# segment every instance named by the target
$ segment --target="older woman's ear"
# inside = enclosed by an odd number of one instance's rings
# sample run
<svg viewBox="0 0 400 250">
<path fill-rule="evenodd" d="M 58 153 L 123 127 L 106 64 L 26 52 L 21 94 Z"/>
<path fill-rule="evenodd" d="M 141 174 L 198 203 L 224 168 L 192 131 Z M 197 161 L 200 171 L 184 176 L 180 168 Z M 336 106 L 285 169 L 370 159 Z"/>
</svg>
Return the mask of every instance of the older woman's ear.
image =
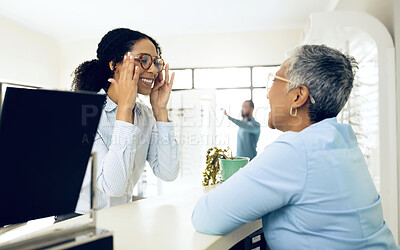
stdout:
<svg viewBox="0 0 400 250">
<path fill-rule="evenodd" d="M 294 108 L 300 108 L 306 104 L 308 103 L 310 93 L 308 88 L 306 86 L 302 85 L 301 85 L 297 88 L 292 90 L 293 94 L 293 99 L 291 107 Z"/>
</svg>

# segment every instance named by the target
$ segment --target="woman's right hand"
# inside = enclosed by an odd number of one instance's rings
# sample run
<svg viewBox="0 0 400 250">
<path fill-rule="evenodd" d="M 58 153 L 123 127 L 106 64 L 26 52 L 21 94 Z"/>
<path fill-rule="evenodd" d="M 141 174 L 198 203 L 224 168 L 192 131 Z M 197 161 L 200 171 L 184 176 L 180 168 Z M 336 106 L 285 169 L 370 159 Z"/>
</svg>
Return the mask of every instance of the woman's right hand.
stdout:
<svg viewBox="0 0 400 250">
<path fill-rule="evenodd" d="M 121 67 L 119 71 L 119 78 L 117 82 L 115 79 L 108 79 L 115 87 L 116 92 L 118 97 L 118 103 L 117 120 L 120 120 L 128 122 L 133 123 L 133 110 L 136 100 L 138 84 L 139 75 L 139 71 L 138 66 L 134 67 L 134 62 L 133 55 L 129 52 L 124 57 Z"/>
</svg>

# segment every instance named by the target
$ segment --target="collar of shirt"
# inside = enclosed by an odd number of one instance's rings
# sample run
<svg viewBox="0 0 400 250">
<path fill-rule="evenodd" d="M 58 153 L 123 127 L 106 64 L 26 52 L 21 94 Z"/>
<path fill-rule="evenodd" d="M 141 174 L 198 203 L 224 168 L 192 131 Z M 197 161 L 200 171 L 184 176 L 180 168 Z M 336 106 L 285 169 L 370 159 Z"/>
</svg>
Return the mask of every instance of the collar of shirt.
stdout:
<svg viewBox="0 0 400 250">
<path fill-rule="evenodd" d="M 104 90 L 105 89 L 101 89 L 98 93 L 99 94 L 105 94 L 106 96 L 106 100 L 105 104 L 104 109 L 106 112 L 111 112 L 115 110 L 118 106 L 116 103 L 111 100 Z M 141 115 L 141 111 L 139 107 L 138 106 L 140 105 L 135 104 L 135 105 L 133 110 L 139 115 Z"/>
<path fill-rule="evenodd" d="M 246 119 L 248 120 L 244 122 L 250 122 L 255 121 L 254 117 L 251 117 Z M 244 121 L 244 119 L 242 116 L 242 121 Z"/>
</svg>

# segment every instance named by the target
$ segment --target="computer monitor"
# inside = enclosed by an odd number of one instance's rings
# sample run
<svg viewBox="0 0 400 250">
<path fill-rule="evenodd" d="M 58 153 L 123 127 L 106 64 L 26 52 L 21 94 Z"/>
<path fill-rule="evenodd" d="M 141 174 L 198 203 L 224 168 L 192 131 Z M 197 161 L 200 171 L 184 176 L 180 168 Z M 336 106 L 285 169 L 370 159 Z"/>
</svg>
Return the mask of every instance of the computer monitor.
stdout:
<svg viewBox="0 0 400 250">
<path fill-rule="evenodd" d="M 8 87 L 6 91 L 0 121 L 0 226 L 19 223 L 38 218 L 74 212 L 87 166 L 101 113 L 106 97 L 98 94 L 38 89 L 25 89 Z"/>
</svg>

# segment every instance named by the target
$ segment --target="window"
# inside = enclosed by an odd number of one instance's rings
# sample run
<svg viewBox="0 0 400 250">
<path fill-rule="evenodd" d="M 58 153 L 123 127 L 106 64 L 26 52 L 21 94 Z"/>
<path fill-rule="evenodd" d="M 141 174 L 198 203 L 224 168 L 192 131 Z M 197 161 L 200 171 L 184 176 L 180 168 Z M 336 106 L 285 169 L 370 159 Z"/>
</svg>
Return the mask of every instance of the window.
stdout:
<svg viewBox="0 0 400 250">
<path fill-rule="evenodd" d="M 250 68 L 246 67 L 247 68 L 233 68 L 211 69 L 194 69 L 194 88 L 227 88 L 246 87 L 250 87 L 251 81 Z"/>
<path fill-rule="evenodd" d="M 146 171 L 135 188 L 136 194 L 143 196 L 151 196 L 170 193 L 183 189 L 187 189 L 201 185 L 203 171 L 205 167 L 205 156 L 208 148 L 216 146 L 222 148 L 230 147 L 235 155 L 236 149 L 238 127 L 227 119 L 223 113 L 224 108 L 229 115 L 237 119 L 241 119 L 241 108 L 243 101 L 252 99 L 255 105 L 254 116 L 261 126 L 261 132 L 257 148 L 259 155 L 267 145 L 276 139 L 282 132 L 270 129 L 267 124 L 269 112 L 269 105 L 266 88 L 268 74 L 276 72 L 280 66 L 272 66 L 213 68 L 170 69 L 175 75 L 173 90 L 168 105 L 169 119 L 173 120 L 175 127 L 175 136 L 180 145 L 180 156 L 181 168 L 177 179 L 172 182 L 164 182 L 154 177 L 150 167 L 146 167 Z"/>
<path fill-rule="evenodd" d="M 224 116 L 223 111 L 224 109 L 231 116 L 236 119 L 241 119 L 241 109 L 243 101 L 250 99 L 251 95 L 250 89 L 229 89 L 225 90 L 217 90 L 216 93 L 216 131 L 215 146 L 222 148 L 231 147 L 234 156 L 236 153 L 237 135 L 238 127 L 227 119 L 228 118 Z"/>
<path fill-rule="evenodd" d="M 184 69 L 182 70 L 171 70 L 171 73 L 169 74 L 172 74 L 172 72 L 175 72 L 174 82 L 173 86 L 173 90 L 182 89 L 191 89 L 192 87 L 192 70 L 190 69 Z"/>
<path fill-rule="evenodd" d="M 254 87 L 265 87 L 267 83 L 268 74 L 271 73 L 275 73 L 279 70 L 279 66 L 270 66 L 266 67 L 254 67 L 252 70 L 252 78 L 253 76 L 252 85 Z"/>
</svg>

